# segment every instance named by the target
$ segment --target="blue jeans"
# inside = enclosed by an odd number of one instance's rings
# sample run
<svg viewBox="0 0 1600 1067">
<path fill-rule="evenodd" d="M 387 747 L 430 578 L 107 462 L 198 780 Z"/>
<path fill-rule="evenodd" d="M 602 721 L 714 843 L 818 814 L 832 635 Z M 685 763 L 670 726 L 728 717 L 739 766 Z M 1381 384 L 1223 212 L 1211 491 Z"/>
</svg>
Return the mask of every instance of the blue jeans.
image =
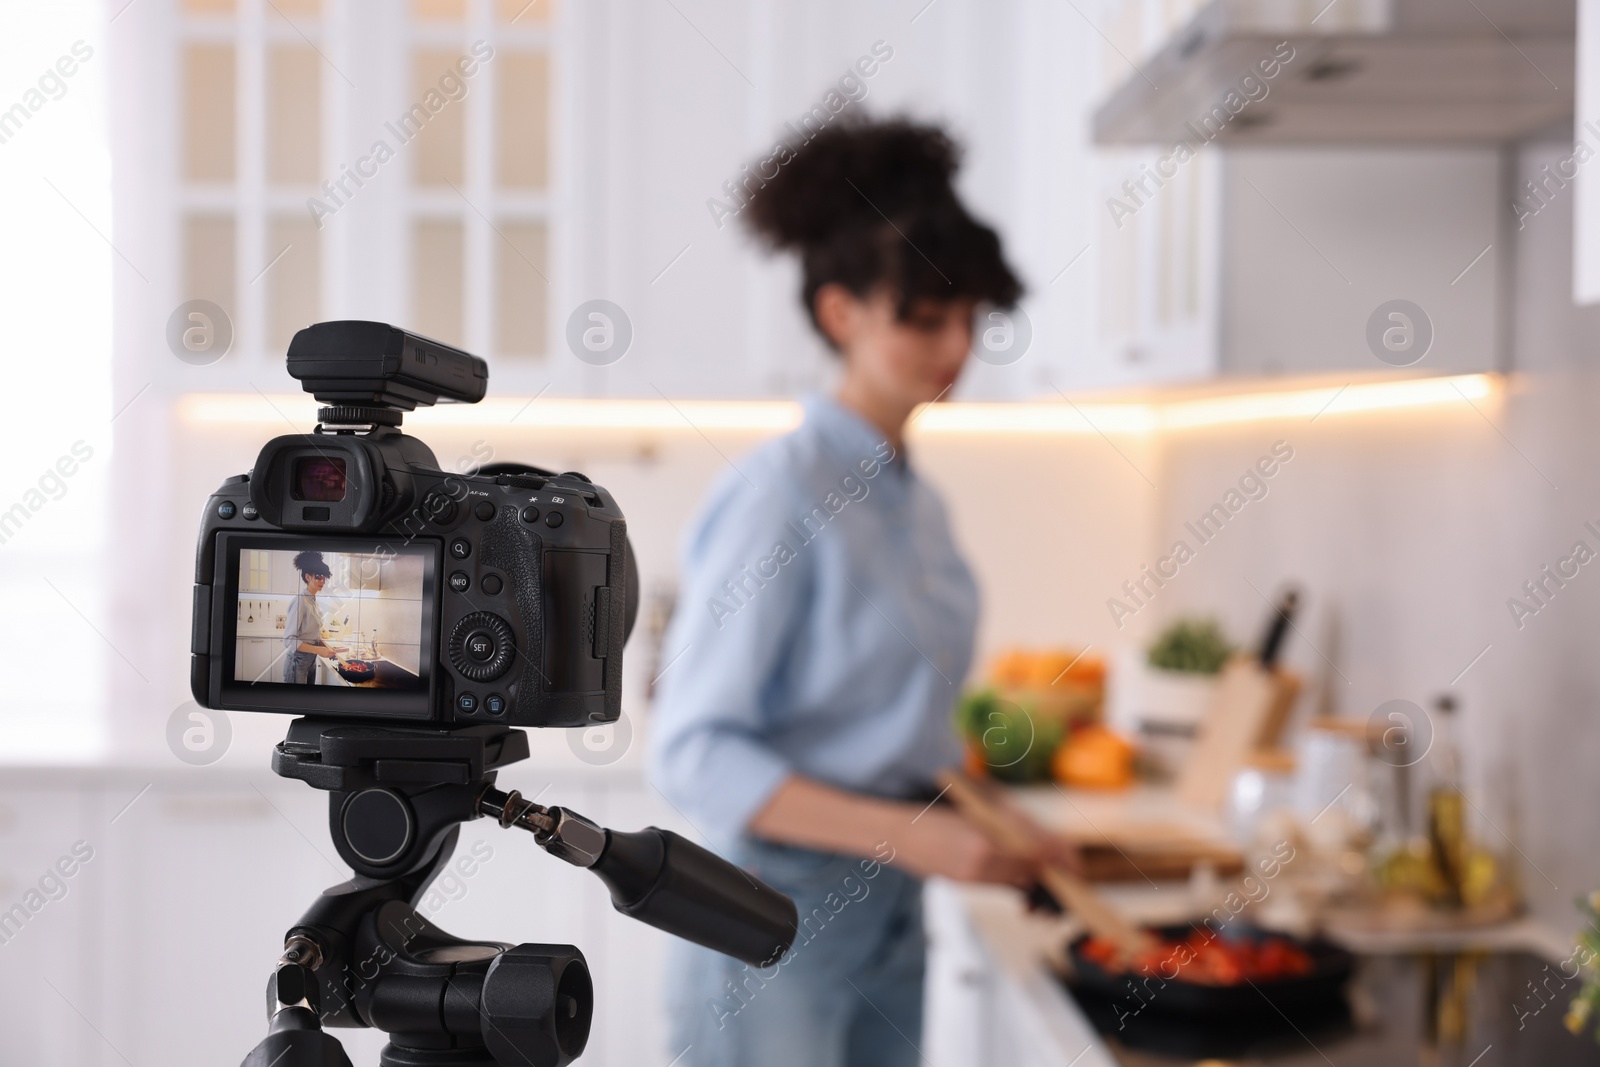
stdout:
<svg viewBox="0 0 1600 1067">
<path fill-rule="evenodd" d="M 678 1067 L 914 1067 L 920 1060 L 925 954 L 920 880 L 875 861 L 745 838 L 730 858 L 796 901 L 801 926 L 790 954 L 774 967 L 758 969 L 687 942 L 675 942 L 670 960 L 668 1004 L 671 1015 L 671 1045 L 666 1058 L 683 1054 Z"/>
</svg>

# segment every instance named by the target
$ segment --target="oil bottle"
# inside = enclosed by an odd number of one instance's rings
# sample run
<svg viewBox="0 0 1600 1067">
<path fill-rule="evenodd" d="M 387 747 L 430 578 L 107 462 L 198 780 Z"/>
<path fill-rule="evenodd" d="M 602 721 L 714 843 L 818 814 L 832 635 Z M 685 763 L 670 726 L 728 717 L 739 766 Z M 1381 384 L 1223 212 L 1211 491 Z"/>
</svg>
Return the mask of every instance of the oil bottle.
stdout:
<svg viewBox="0 0 1600 1067">
<path fill-rule="evenodd" d="M 1460 752 L 1456 736 L 1455 699 L 1446 693 L 1435 700 L 1433 750 L 1430 754 L 1427 796 L 1427 837 L 1430 859 L 1444 891 L 1443 903 L 1456 908 L 1463 907 L 1468 858 L 1468 847 Z"/>
</svg>

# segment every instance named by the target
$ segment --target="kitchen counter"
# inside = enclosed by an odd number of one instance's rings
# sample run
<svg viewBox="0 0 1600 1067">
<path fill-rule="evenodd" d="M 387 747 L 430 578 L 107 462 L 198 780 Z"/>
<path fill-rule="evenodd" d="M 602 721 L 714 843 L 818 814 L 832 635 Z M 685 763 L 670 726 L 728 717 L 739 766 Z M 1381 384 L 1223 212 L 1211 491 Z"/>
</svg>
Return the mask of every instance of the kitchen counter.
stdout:
<svg viewBox="0 0 1600 1067">
<path fill-rule="evenodd" d="M 935 1067 L 960 1064 L 1112 1067 L 1137 1062 L 1175 1062 L 1117 1055 L 1058 980 L 1058 965 L 1078 927 L 1070 918 L 1028 912 L 1015 891 L 997 887 L 960 885 L 936 880 L 929 884 L 927 902 L 931 942 L 929 1024 L 924 1050 Z M 1137 790 L 1121 795 L 1092 795 L 1032 786 L 1013 793 L 1018 803 L 1043 822 L 1063 829 L 1090 822 L 1106 825 L 1138 814 L 1204 829 L 1206 821 L 1177 811 L 1169 796 L 1158 790 Z M 1558 934 L 1527 918 L 1490 928 L 1445 934 L 1372 937 L 1346 946 L 1359 953 L 1471 949 L 1526 952 L 1555 962 L 1572 951 Z M 1124 883 L 1100 887 L 1105 896 L 1133 920 L 1143 923 L 1173 922 L 1194 914 L 1199 898 L 1185 881 L 1150 884 Z"/>
</svg>

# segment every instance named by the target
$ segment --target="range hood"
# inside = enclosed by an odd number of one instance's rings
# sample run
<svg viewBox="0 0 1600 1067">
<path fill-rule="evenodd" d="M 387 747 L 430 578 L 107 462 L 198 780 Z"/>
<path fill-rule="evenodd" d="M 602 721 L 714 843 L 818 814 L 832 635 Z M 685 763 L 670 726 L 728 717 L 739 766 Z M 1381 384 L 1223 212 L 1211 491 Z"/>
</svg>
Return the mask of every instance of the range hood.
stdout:
<svg viewBox="0 0 1600 1067">
<path fill-rule="evenodd" d="M 1572 0 L 1212 0 L 1124 80 L 1094 115 L 1094 138 L 1099 145 L 1195 143 L 1197 136 L 1231 145 L 1402 144 L 1493 144 L 1518 139 L 1573 114 L 1576 14 Z M 1287 40 L 1294 57 L 1263 80 L 1260 66 Z M 1252 73 L 1258 81 L 1244 88 L 1260 99 L 1248 100 L 1240 82 Z"/>
</svg>

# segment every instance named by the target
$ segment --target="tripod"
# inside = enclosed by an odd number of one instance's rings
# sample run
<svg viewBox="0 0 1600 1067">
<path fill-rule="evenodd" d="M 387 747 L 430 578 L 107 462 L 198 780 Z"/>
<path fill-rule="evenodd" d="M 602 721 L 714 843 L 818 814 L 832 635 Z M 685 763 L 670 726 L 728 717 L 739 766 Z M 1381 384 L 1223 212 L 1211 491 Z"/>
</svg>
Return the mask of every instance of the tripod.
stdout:
<svg viewBox="0 0 1600 1067">
<path fill-rule="evenodd" d="M 440 930 L 414 909 L 418 899 L 451 858 L 463 822 L 485 815 L 533 833 L 538 844 L 557 857 L 594 871 L 609 889 L 616 910 L 658 928 L 761 967 L 779 959 L 794 939 L 797 916 L 793 902 L 724 860 L 669 831 L 652 827 L 632 834 L 607 830 L 564 808 L 542 806 L 494 787 L 497 768 L 528 757 L 527 737 L 522 731 L 494 725 L 447 728 L 370 727 L 338 720 L 298 718 L 274 752 L 273 771 L 329 792 L 329 828 L 336 850 L 357 876 L 327 890 L 286 934 L 284 952 L 268 986 L 269 1034 L 245 1059 L 242 1067 L 351 1067 L 340 1043 L 322 1027 L 373 1027 L 390 1035 L 379 1061 L 382 1067 L 464 1067 L 470 1065 L 561 1067 L 583 1053 L 594 1007 L 592 982 L 582 953 L 575 946 L 466 941 Z"/>
</svg>

